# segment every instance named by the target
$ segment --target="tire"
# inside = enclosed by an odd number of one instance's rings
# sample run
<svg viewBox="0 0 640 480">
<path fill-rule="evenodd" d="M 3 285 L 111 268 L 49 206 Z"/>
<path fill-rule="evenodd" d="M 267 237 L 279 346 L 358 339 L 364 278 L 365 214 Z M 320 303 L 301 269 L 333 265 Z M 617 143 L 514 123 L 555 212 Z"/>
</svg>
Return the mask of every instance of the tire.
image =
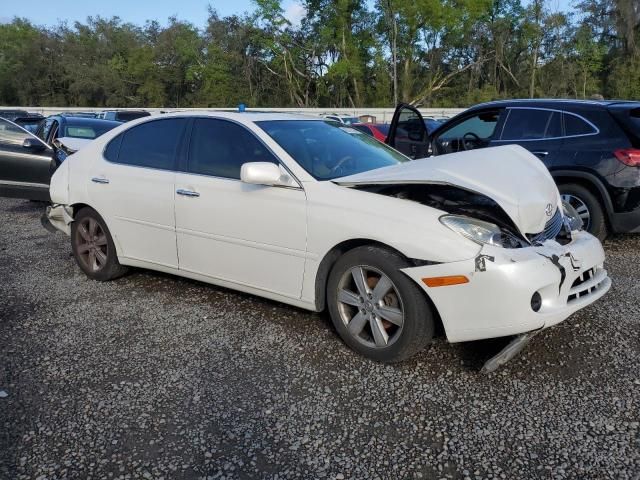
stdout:
<svg viewBox="0 0 640 480">
<path fill-rule="evenodd" d="M 413 281 L 399 270 L 411 265 L 399 255 L 389 250 L 373 246 L 362 246 L 346 252 L 337 260 L 330 273 L 327 284 L 327 294 L 328 308 L 333 323 L 342 340 L 355 351 L 366 357 L 377 361 L 390 363 L 405 360 L 427 347 L 434 335 L 434 316 L 426 296 Z M 361 278 L 360 287 L 356 284 L 356 278 Z M 399 318 L 398 311 L 403 316 Z"/>
<path fill-rule="evenodd" d="M 91 280 L 104 281 L 112 280 L 126 274 L 127 268 L 119 264 L 114 243 L 106 224 L 100 215 L 93 209 L 85 207 L 77 213 L 71 227 L 71 241 L 73 254 L 79 267 Z"/>
<path fill-rule="evenodd" d="M 608 233 L 606 218 L 602 205 L 596 196 L 589 190 L 582 185 L 569 183 L 559 185 L 559 189 L 562 199 L 572 204 L 579 214 L 583 213 L 582 205 L 588 210 L 588 218 L 583 218 L 584 226 L 585 230 L 597 237 L 601 242 L 607 237 Z"/>
</svg>

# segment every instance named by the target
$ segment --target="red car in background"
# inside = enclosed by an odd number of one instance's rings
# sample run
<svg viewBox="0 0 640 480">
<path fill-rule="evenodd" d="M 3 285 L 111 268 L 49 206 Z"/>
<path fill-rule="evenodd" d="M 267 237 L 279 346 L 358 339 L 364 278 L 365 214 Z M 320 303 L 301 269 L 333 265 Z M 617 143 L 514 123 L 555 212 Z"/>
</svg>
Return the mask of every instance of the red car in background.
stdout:
<svg viewBox="0 0 640 480">
<path fill-rule="evenodd" d="M 382 142 L 386 142 L 385 141 L 389 132 L 390 124 L 360 123 L 352 124 L 351 127 L 355 128 L 373 137 Z"/>
</svg>

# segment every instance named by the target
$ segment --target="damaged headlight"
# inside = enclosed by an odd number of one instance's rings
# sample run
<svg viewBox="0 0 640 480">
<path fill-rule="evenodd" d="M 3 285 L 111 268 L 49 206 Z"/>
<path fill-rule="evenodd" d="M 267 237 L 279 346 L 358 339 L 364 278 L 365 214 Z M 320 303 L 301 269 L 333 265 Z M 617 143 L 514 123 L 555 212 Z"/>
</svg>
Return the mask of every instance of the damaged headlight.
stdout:
<svg viewBox="0 0 640 480">
<path fill-rule="evenodd" d="M 580 216 L 575 208 L 567 201 L 563 200 L 562 205 L 564 213 L 565 221 L 570 230 L 573 231 L 582 230 L 583 226 L 583 222 Z"/>
<path fill-rule="evenodd" d="M 441 223 L 452 230 L 477 243 L 482 244 L 487 244 L 507 248 L 516 248 L 528 246 L 524 241 L 495 224 L 468 217 L 456 215 L 445 215 L 440 218 Z"/>
</svg>

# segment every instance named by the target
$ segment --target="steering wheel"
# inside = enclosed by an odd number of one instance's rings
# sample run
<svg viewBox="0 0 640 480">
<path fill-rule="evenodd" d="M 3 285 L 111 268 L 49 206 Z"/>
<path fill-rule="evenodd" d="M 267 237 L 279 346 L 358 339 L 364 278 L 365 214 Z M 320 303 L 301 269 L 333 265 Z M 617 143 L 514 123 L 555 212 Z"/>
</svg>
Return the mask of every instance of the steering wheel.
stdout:
<svg viewBox="0 0 640 480">
<path fill-rule="evenodd" d="M 342 167 L 342 165 L 346 163 L 347 161 L 352 160 L 352 156 L 350 155 L 346 155 L 339 160 L 334 167 L 331 168 L 330 173 L 332 175 L 336 175 L 338 174 L 338 170 Z"/>
<path fill-rule="evenodd" d="M 471 150 L 478 147 L 481 142 L 481 138 L 476 134 L 472 132 L 467 132 L 462 136 L 461 143 L 463 150 Z M 469 145 L 466 143 L 469 142 Z"/>
</svg>

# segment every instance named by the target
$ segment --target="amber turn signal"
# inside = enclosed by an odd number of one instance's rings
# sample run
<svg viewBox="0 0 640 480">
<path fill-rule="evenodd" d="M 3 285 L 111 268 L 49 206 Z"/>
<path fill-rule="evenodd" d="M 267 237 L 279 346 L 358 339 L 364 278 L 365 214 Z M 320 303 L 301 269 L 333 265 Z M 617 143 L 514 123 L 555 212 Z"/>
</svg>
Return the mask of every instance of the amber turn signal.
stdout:
<svg viewBox="0 0 640 480">
<path fill-rule="evenodd" d="M 427 278 L 423 278 L 422 281 L 429 287 L 435 287 L 448 286 L 468 283 L 469 279 L 465 276 L 461 275 L 457 275 L 453 276 L 433 277 Z"/>
</svg>

